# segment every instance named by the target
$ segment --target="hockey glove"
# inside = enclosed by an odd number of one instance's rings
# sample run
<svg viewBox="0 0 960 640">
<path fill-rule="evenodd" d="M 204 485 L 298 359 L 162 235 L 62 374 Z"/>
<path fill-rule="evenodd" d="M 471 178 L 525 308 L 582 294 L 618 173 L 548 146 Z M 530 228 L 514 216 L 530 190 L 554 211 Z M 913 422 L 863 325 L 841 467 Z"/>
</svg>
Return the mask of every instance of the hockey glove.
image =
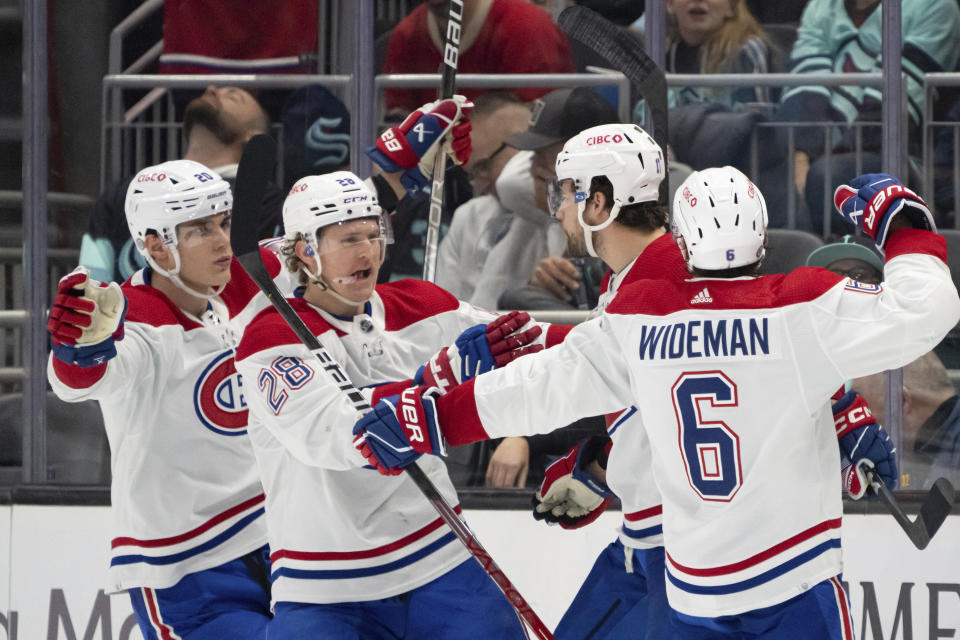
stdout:
<svg viewBox="0 0 960 640">
<path fill-rule="evenodd" d="M 871 484 L 866 470 L 872 469 L 888 488 L 894 489 L 897 479 L 897 465 L 895 448 L 889 436 L 877 422 L 865 400 L 855 391 L 848 391 L 832 406 L 836 431 L 841 452 L 851 462 L 851 466 L 844 470 L 844 485 L 850 497 L 854 499 L 860 499 Z"/>
<path fill-rule="evenodd" d="M 438 390 L 424 387 L 409 387 L 400 394 L 384 398 L 357 422 L 353 428 L 354 445 L 373 468 L 383 475 L 397 475 L 424 453 L 446 456 L 446 447 L 436 417 L 435 398 Z"/>
<path fill-rule="evenodd" d="M 891 175 L 879 173 L 862 175 L 851 181 L 850 185 L 839 185 L 834 194 L 835 205 L 842 216 L 856 226 L 861 226 L 866 234 L 873 238 L 878 248 L 883 251 L 886 243 L 891 220 L 897 215 L 902 214 L 907 216 L 914 228 L 936 231 L 936 226 L 932 215 L 924 201 L 915 193 Z"/>
<path fill-rule="evenodd" d="M 104 284 L 89 278 L 87 270 L 79 267 L 59 281 L 57 294 L 50 312 L 47 327 L 54 356 L 62 362 L 83 367 L 99 366 L 116 355 L 115 341 L 123 339 L 127 301 L 117 283 Z"/>
<path fill-rule="evenodd" d="M 531 344 L 543 331 L 538 324 L 526 330 L 521 330 L 530 320 L 530 315 L 524 312 L 512 311 L 485 325 L 478 324 L 462 332 L 452 346 L 443 348 L 418 370 L 414 378 L 415 384 L 438 388 L 441 395 L 462 383 L 480 374 L 505 365 L 521 356 L 542 350 L 544 346 Z"/>
<path fill-rule="evenodd" d="M 563 529 L 575 529 L 586 525 L 597 519 L 608 507 L 614 495 L 607 486 L 590 475 L 585 468 L 596 460 L 603 466 L 612 444 L 609 438 L 602 436 L 593 436 L 580 442 L 563 457 L 546 468 L 544 480 L 533 498 L 533 517 L 554 524 L 559 523 Z"/>
<path fill-rule="evenodd" d="M 422 192 L 432 176 L 438 150 L 443 146 L 442 162 L 449 156 L 457 165 L 468 161 L 471 151 L 469 114 L 474 106 L 463 96 L 459 96 L 430 103 L 411 113 L 400 125 L 389 128 L 379 137 L 374 146 L 367 149 L 368 156 L 387 173 L 403 172 L 401 182 L 411 196 Z"/>
</svg>

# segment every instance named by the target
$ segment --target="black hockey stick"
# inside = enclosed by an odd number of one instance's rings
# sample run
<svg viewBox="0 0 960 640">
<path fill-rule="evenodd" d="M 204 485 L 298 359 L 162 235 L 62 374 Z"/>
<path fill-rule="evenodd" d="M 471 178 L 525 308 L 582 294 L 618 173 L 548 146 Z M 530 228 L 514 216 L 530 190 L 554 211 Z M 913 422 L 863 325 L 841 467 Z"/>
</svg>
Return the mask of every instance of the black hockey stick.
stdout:
<svg viewBox="0 0 960 640">
<path fill-rule="evenodd" d="M 267 183 L 273 171 L 276 149 L 273 139 L 266 135 L 260 134 L 251 138 L 246 144 L 238 167 L 231 228 L 231 244 L 240 264 L 297 336 L 320 361 L 323 369 L 339 389 L 349 398 L 355 409 L 366 414 L 371 408 L 363 396 L 354 386 L 337 361 L 332 358 L 322 344 L 310 330 L 278 289 L 262 260 L 256 230 L 259 207 Z M 502 591 L 517 613 L 542 640 L 553 640 L 553 636 L 481 544 L 466 524 L 445 500 L 432 482 L 415 462 L 407 467 L 406 471 L 443 520 Z"/>
<path fill-rule="evenodd" d="M 446 157 L 441 139 L 434 163 L 431 190 L 427 232 L 425 244 L 423 279 L 433 283 L 436 278 L 436 265 L 438 252 L 439 232 L 442 217 L 443 195 L 445 179 Z M 453 97 L 460 46 L 461 26 L 463 11 L 463 0 L 450 0 L 449 12 L 444 45 L 442 79 L 439 99 L 447 99 Z"/>
<path fill-rule="evenodd" d="M 889 511 L 914 545 L 921 550 L 925 548 L 944 522 L 951 511 L 954 498 L 954 486 L 945 478 L 938 478 L 926 495 L 920 507 L 918 515 L 915 521 L 911 521 L 894 496 L 872 468 L 867 471 L 870 477 L 871 485 L 885 504 Z"/>
<path fill-rule="evenodd" d="M 645 99 L 651 113 L 651 134 L 663 151 L 665 164 L 668 140 L 667 84 L 663 70 L 645 53 L 641 44 L 624 29 L 612 23 L 596 12 L 584 6 L 575 5 L 565 8 L 558 17 L 558 25 L 569 37 L 590 50 L 606 62 L 606 66 L 624 74 L 631 84 L 631 104 L 641 98 Z M 660 186 L 660 201 L 668 204 L 668 180 L 664 179 Z"/>
</svg>

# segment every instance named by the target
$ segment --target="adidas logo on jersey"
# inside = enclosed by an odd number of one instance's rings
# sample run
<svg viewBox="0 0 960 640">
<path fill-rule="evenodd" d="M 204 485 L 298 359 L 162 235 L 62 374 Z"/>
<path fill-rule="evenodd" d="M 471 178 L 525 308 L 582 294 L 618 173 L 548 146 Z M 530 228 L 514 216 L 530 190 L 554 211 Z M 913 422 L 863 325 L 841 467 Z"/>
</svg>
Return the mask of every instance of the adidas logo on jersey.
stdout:
<svg viewBox="0 0 960 640">
<path fill-rule="evenodd" d="M 690 304 L 699 304 L 710 303 L 714 301 L 710 296 L 707 288 L 706 287 L 698 293 L 690 300 Z"/>
</svg>

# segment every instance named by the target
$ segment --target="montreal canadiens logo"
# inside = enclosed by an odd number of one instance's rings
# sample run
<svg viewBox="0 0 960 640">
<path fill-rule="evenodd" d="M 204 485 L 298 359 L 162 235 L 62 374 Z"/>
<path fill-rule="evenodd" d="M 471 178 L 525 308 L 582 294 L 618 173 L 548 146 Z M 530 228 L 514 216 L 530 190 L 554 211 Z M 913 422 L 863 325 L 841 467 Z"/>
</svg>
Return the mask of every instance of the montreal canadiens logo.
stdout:
<svg viewBox="0 0 960 640">
<path fill-rule="evenodd" d="M 225 351 L 211 362 L 199 377 L 194 390 L 194 405 L 197 416 L 205 427 L 219 434 L 231 436 L 245 435 L 247 431 L 248 410 L 243 396 L 241 378 L 235 369 L 232 351 Z"/>
</svg>

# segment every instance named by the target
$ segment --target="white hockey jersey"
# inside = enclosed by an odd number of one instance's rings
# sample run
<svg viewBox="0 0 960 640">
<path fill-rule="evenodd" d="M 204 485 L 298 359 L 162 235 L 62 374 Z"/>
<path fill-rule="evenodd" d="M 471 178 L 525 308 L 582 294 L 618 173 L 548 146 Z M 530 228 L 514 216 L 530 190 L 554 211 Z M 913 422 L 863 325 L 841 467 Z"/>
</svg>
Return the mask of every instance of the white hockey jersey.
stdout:
<svg viewBox="0 0 960 640">
<path fill-rule="evenodd" d="M 212 300 L 202 319 L 187 315 L 150 284 L 150 269 L 137 272 L 121 288 L 128 301 L 124 338 L 116 343 L 118 355 L 100 367 L 82 368 L 65 364 L 50 356 L 47 376 L 57 396 L 68 402 L 96 399 L 100 405 L 111 450 L 112 541 L 109 586 L 113 592 L 135 587 L 169 588 L 185 575 L 223 564 L 267 543 L 264 497 L 247 431 L 247 409 L 240 380 L 234 366 L 234 348 L 246 323 L 268 303 L 234 258 L 231 280 L 220 296 Z M 274 254 L 263 250 L 264 260 L 279 286 L 291 290 L 288 277 Z"/>
<path fill-rule="evenodd" d="M 259 315 L 247 329 L 237 351 L 237 367 L 245 381 L 250 412 L 250 433 L 264 485 L 270 542 L 273 601 L 324 603 L 373 600 L 401 594 L 435 579 L 470 557 L 407 474 L 385 477 L 373 470 L 353 445 L 352 427 L 360 415 L 278 313 L 270 308 Z M 459 334 L 470 326 L 491 321 L 495 315 L 460 302 L 438 286 L 417 280 L 403 280 L 377 286 L 362 315 L 342 318 L 318 309 L 299 297 L 289 302 L 358 389 L 364 387 L 374 403 L 380 396 L 400 392 L 409 382 L 376 388 L 372 387 L 408 379 L 441 348 L 452 344 Z M 418 462 L 449 503 L 457 506 L 458 498 L 441 459 L 424 455 Z M 556 331 L 551 343 L 561 339 Z"/>
<path fill-rule="evenodd" d="M 662 497 L 668 597 L 672 608 L 689 615 L 711 617 L 735 614 L 780 603 L 841 572 L 840 534 L 842 506 L 836 480 L 840 465 L 829 397 L 844 380 L 904 365 L 933 348 L 960 319 L 960 300 L 945 262 L 945 240 L 932 232 L 907 229 L 893 233 L 887 245 L 886 282 L 869 286 L 819 269 L 803 268 L 786 275 L 731 279 L 695 279 L 684 282 L 639 282 L 624 288 L 602 317 L 575 327 L 562 344 L 461 385 L 438 401 L 440 423 L 451 446 L 489 437 L 538 433 L 579 418 L 632 405 L 652 447 L 654 476 Z M 612 449 L 609 465 L 634 463 L 619 440 Z"/>
<path fill-rule="evenodd" d="M 634 548 L 648 548 L 663 545 L 661 499 L 655 484 L 649 462 L 637 462 L 650 459 L 650 445 L 645 431 L 635 423 L 639 422 L 636 408 L 632 406 L 622 411 L 607 415 L 607 430 L 616 448 L 622 448 L 630 452 L 630 456 L 613 456 L 609 457 L 606 477 L 608 485 L 621 500 L 623 520 L 618 537 L 624 546 Z M 637 258 L 617 274 L 608 273 L 602 284 L 603 292 L 599 298 L 597 307 L 591 315 L 595 317 L 604 311 L 622 287 L 643 279 L 666 280 L 680 282 L 690 277 L 681 253 L 671 234 L 664 234 L 649 244 Z"/>
</svg>

